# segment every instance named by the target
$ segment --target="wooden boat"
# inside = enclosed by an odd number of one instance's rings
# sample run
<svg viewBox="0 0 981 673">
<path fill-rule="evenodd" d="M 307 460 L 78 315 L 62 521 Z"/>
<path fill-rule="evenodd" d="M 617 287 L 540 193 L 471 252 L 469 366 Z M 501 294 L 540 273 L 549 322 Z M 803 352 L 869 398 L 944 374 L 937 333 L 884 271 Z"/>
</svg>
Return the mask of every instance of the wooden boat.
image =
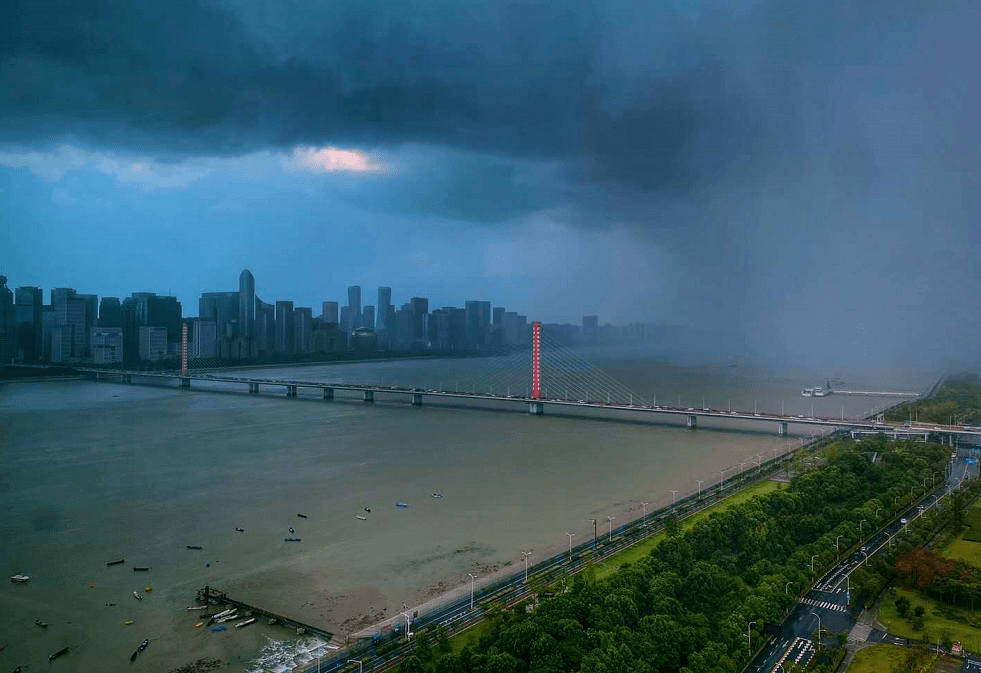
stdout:
<svg viewBox="0 0 981 673">
<path fill-rule="evenodd" d="M 218 632 L 227 630 L 227 626 L 223 625 L 219 625 L 221 626 L 215 626 L 211 628 L 212 633 L 213 632 Z"/>
<path fill-rule="evenodd" d="M 125 559 L 118 559 L 118 560 L 107 562 L 106 565 L 109 566 L 119 565 L 124 563 Z"/>
<path fill-rule="evenodd" d="M 284 538 L 284 541 L 291 542 L 300 542 L 301 540 L 300 538 L 296 537 L 288 537 Z"/>
<path fill-rule="evenodd" d="M 199 628 L 203 626 L 204 624 L 203 620 L 202 622 L 198 622 L 195 624 L 195 628 Z"/>
<path fill-rule="evenodd" d="M 364 511 L 370 513 L 371 511 L 372 510 L 368 507 L 366 507 L 365 506 Z"/>
<path fill-rule="evenodd" d="M 134 565 L 133 570 L 139 572 L 149 571 L 152 567 L 141 567 L 135 566 Z"/>
<path fill-rule="evenodd" d="M 153 587 L 151 582 L 147 582 L 144 587 L 145 592 L 150 593 L 148 592 L 152 592 Z"/>
<path fill-rule="evenodd" d="M 37 626 L 46 628 L 48 625 L 47 623 L 40 620 L 35 620 L 35 623 Z"/>
<path fill-rule="evenodd" d="M 436 499 L 440 499 L 444 497 L 443 496 L 441 493 L 435 492 L 432 495 L 432 497 Z"/>
<path fill-rule="evenodd" d="M 292 526 L 290 527 L 289 528 L 289 532 L 292 534 L 296 533 L 295 532 L 295 530 Z"/>
<path fill-rule="evenodd" d="M 186 609 L 189 611 L 197 611 L 207 609 L 208 605 L 204 605 L 202 606 L 191 606 Z"/>
<path fill-rule="evenodd" d="M 126 626 L 132 625 L 135 622 L 132 620 L 127 620 L 123 622 L 123 625 Z"/>
<path fill-rule="evenodd" d="M 234 529 L 238 532 L 244 532 L 244 528 L 238 527 L 237 527 Z"/>
<path fill-rule="evenodd" d="M 247 619 L 247 620 L 236 625 L 236 628 L 240 628 L 248 625 L 255 622 L 256 621 L 255 617 Z"/>
<path fill-rule="evenodd" d="M 404 508 L 408 508 L 409 504 L 405 502 L 400 501 L 396 503 L 396 507 Z"/>
<path fill-rule="evenodd" d="M 299 513 L 296 515 L 300 518 L 308 518 L 307 515 Z"/>
<path fill-rule="evenodd" d="M 200 545 L 186 545 L 187 550 L 201 550 L 204 548 Z"/>
<path fill-rule="evenodd" d="M 23 583 L 29 581 L 30 577 L 24 574 L 16 574 L 10 577 L 11 582 L 19 583 Z"/>
<path fill-rule="evenodd" d="M 138 591 L 133 591 L 133 593 L 134 597 L 138 600 L 142 600 L 143 598 L 144 597 L 137 592 Z"/>
<path fill-rule="evenodd" d="M 49 660 L 53 660 L 63 655 L 69 651 L 69 647 L 65 647 L 60 650 L 50 655 L 49 656 Z"/>
<path fill-rule="evenodd" d="M 356 518 L 360 520 L 366 520 L 367 518 L 367 517 L 359 515 L 357 515 Z"/>
</svg>

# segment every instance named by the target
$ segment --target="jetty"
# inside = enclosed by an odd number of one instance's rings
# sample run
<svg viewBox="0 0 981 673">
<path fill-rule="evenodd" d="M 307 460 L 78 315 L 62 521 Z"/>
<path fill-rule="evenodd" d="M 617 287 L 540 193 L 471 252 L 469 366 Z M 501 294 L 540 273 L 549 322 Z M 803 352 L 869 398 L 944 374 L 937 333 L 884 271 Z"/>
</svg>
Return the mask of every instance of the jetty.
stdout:
<svg viewBox="0 0 981 673">
<path fill-rule="evenodd" d="M 309 634 L 319 636 L 329 642 L 333 636 L 333 633 L 322 628 L 301 622 L 271 611 L 228 597 L 226 593 L 213 587 L 206 586 L 197 591 L 197 600 L 212 605 L 224 604 L 252 612 L 253 617 L 262 617 L 276 620 L 276 623 L 295 628 Z"/>
</svg>

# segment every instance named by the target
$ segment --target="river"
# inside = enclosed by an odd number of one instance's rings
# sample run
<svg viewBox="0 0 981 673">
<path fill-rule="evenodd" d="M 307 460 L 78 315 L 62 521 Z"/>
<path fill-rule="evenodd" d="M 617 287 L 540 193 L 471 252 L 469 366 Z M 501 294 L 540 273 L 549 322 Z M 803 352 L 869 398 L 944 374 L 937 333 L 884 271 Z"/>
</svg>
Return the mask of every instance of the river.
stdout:
<svg viewBox="0 0 981 673">
<path fill-rule="evenodd" d="M 196 613 L 187 612 L 197 589 L 209 583 L 240 599 L 343 635 L 393 615 L 436 594 L 510 564 L 519 568 L 522 550 L 532 551 L 534 562 L 568 545 L 567 531 L 584 540 L 593 535 L 591 519 L 625 521 L 671 501 L 673 488 L 681 495 L 718 482 L 720 468 L 729 476 L 754 455 L 792 449 L 810 429 L 791 426 L 791 437 L 778 438 L 775 428 L 746 424 L 720 429 L 708 422 L 691 432 L 678 420 L 624 422 L 555 415 L 529 417 L 518 404 L 481 410 L 380 399 L 372 406 L 342 395 L 330 403 L 309 391 L 292 400 L 273 387 L 256 396 L 211 383 L 184 392 L 171 386 L 59 380 L 0 384 L 0 557 L 4 573 L 29 573 L 30 583 L 0 585 L 0 669 L 47 665 L 47 655 L 69 645 L 69 652 L 51 664 L 52 671 L 168 671 L 203 657 L 220 657 L 233 672 L 262 670 L 256 657 L 304 638 L 283 628 L 262 623 L 218 633 L 194 626 Z M 639 394 L 665 402 L 724 408 L 810 414 L 863 415 L 890 400 L 860 397 L 801 398 L 799 389 L 824 383 L 811 372 L 783 374 L 742 365 L 671 363 L 623 351 L 598 350 L 589 359 Z M 430 359 L 262 369 L 251 373 L 268 378 L 373 382 L 434 387 L 452 379 L 467 381 L 487 364 L 481 359 Z M 936 375 L 930 371 L 892 370 L 839 373 L 849 388 L 923 390 Z M 146 637 L 151 646 L 131 665 L 129 655 Z"/>
</svg>

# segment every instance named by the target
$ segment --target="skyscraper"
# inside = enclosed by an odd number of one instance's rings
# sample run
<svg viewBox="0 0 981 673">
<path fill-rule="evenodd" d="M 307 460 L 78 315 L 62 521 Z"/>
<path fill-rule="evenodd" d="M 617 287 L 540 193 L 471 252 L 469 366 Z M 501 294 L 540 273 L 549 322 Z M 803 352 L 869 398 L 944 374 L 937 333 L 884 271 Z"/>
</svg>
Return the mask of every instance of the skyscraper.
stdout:
<svg viewBox="0 0 981 673">
<path fill-rule="evenodd" d="M 293 353 L 309 353 L 312 349 L 312 308 L 306 307 L 296 307 L 293 312 L 294 322 L 294 340 Z"/>
<path fill-rule="evenodd" d="M 363 310 L 362 321 L 363 326 L 374 330 L 375 320 L 375 306 L 371 305 L 366 305 Z"/>
<path fill-rule="evenodd" d="M 17 334 L 17 349 L 18 355 L 26 364 L 36 362 L 42 358 L 42 331 L 43 293 L 40 287 L 21 286 L 15 290 L 15 318 Z"/>
<path fill-rule="evenodd" d="M 413 346 L 421 346 L 425 344 L 425 317 L 428 312 L 428 298 L 412 297 L 409 302 L 409 306 L 412 313 L 412 317 L 411 338 Z"/>
<path fill-rule="evenodd" d="M 99 309 L 98 326 L 110 328 L 113 327 L 122 327 L 121 303 L 118 297 L 103 297 L 100 303 Z"/>
<path fill-rule="evenodd" d="M 275 323 L 276 335 L 275 344 L 277 353 L 293 353 L 294 341 L 295 323 L 293 313 L 293 301 L 280 300 L 276 302 L 275 306 L 276 310 Z"/>
<path fill-rule="evenodd" d="M 249 338 L 254 338 L 255 334 L 255 283 L 253 275 L 247 268 L 241 272 L 239 280 L 239 311 L 238 322 L 240 334 Z"/>
<path fill-rule="evenodd" d="M 348 315 L 350 323 L 348 326 L 348 331 L 351 332 L 361 326 L 360 321 L 362 316 L 361 293 L 361 286 L 348 286 L 348 305 L 350 309 Z"/>
<path fill-rule="evenodd" d="M 386 331 L 391 305 L 391 287 L 378 286 L 377 315 L 375 326 L 376 331 L 380 333 Z"/>
<path fill-rule="evenodd" d="M 339 323 L 339 312 L 338 302 L 334 301 L 324 301 L 322 304 L 322 318 L 324 322 L 331 323 Z"/>
</svg>

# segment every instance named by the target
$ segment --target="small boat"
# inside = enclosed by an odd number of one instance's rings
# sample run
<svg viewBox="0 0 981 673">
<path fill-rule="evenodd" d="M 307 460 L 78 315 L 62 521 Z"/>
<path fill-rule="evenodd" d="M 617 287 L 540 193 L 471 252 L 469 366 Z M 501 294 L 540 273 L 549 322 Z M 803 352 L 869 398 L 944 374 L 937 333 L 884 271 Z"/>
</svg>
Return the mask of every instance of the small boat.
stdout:
<svg viewBox="0 0 981 673">
<path fill-rule="evenodd" d="M 307 515 L 300 513 L 299 513 L 296 515 L 300 518 L 308 518 Z"/>
<path fill-rule="evenodd" d="M 138 591 L 133 591 L 133 593 L 134 597 L 138 600 L 142 600 L 143 598 L 144 597 L 137 592 Z"/>
<path fill-rule="evenodd" d="M 109 566 L 119 565 L 124 563 L 125 559 L 118 559 L 118 560 L 107 562 L 106 565 Z"/>
<path fill-rule="evenodd" d="M 149 571 L 152 567 L 143 567 L 135 566 L 134 565 L 133 570 L 139 572 Z"/>
<path fill-rule="evenodd" d="M 198 622 L 195 624 L 195 628 L 199 628 L 203 626 L 204 624 L 203 620 L 202 622 Z"/>
<path fill-rule="evenodd" d="M 148 592 L 146 593 L 152 592 L 153 588 L 151 582 L 147 582 L 144 587 L 145 592 Z"/>
<path fill-rule="evenodd" d="M 292 535 L 293 534 L 295 533 L 295 529 L 293 527 L 289 527 L 289 531 Z"/>
<path fill-rule="evenodd" d="M 200 545 L 186 545 L 187 550 L 201 550 L 204 548 Z"/>
<path fill-rule="evenodd" d="M 211 628 L 212 633 L 213 632 L 218 632 L 227 630 L 227 626 L 223 625 L 218 625 L 220 626 L 215 626 Z"/>
<path fill-rule="evenodd" d="M 291 542 L 300 542 L 301 540 L 300 538 L 296 537 L 288 537 L 284 538 L 284 541 Z"/>
<path fill-rule="evenodd" d="M 45 629 L 48 625 L 47 623 L 40 620 L 35 620 L 35 624 L 40 627 L 45 627 Z"/>
<path fill-rule="evenodd" d="M 443 497 L 443 495 L 437 492 L 433 492 L 435 493 L 432 493 L 432 497 L 436 499 L 439 499 Z"/>
<path fill-rule="evenodd" d="M 125 626 L 129 626 L 133 624 L 135 622 L 132 620 L 127 620 L 123 622 L 124 627 Z"/>
<path fill-rule="evenodd" d="M 244 528 L 238 527 L 237 527 L 234 529 L 238 532 L 244 532 Z"/>
<path fill-rule="evenodd" d="M 49 660 L 53 660 L 63 655 L 69 651 L 69 647 L 65 647 L 60 650 L 50 655 L 49 656 Z"/>
<path fill-rule="evenodd" d="M 204 605 L 202 606 L 191 606 L 187 608 L 187 611 L 197 611 L 207 609 L 208 605 Z"/>
<path fill-rule="evenodd" d="M 24 574 L 16 574 L 10 577 L 11 582 L 19 583 L 23 583 L 29 581 L 30 577 Z"/>
<path fill-rule="evenodd" d="M 396 503 L 396 507 L 404 508 L 408 508 L 409 504 L 405 502 L 400 501 Z"/>
<path fill-rule="evenodd" d="M 301 627 L 296 628 L 296 632 L 298 635 L 302 635 L 306 632 L 305 628 Z"/>
<path fill-rule="evenodd" d="M 145 650 L 149 644 L 149 640 L 145 639 L 141 644 L 138 649 L 139 653 Z"/>
<path fill-rule="evenodd" d="M 357 515 L 356 518 L 360 520 L 366 520 L 367 518 L 367 517 L 359 515 Z"/>
<path fill-rule="evenodd" d="M 364 511 L 370 513 L 371 511 L 372 510 L 368 507 L 366 507 L 365 506 Z"/>
<path fill-rule="evenodd" d="M 236 625 L 236 628 L 240 628 L 248 625 L 255 622 L 256 621 L 255 617 L 247 619 L 247 620 Z"/>
<path fill-rule="evenodd" d="M 278 619 L 274 617 L 270 617 L 267 623 L 269 625 L 274 625 L 277 623 Z"/>
</svg>

